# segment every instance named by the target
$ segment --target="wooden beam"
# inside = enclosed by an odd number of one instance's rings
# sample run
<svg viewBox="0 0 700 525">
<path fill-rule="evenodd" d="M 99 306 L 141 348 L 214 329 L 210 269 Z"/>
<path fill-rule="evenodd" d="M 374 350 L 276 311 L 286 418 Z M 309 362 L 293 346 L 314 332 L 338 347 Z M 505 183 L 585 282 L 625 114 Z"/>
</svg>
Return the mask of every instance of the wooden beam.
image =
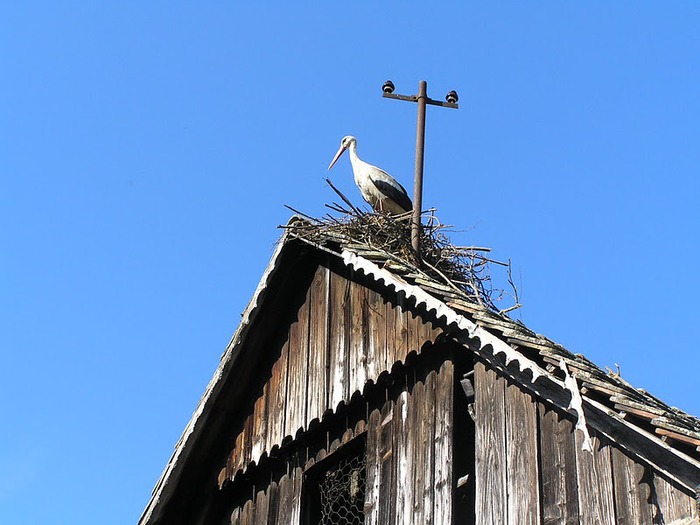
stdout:
<svg viewBox="0 0 700 525">
<path fill-rule="evenodd" d="M 672 431 L 662 428 L 656 428 L 655 433 L 662 436 L 667 436 L 679 441 L 696 446 L 700 446 L 700 440 L 695 438 L 684 435 L 677 432 Z"/>
</svg>

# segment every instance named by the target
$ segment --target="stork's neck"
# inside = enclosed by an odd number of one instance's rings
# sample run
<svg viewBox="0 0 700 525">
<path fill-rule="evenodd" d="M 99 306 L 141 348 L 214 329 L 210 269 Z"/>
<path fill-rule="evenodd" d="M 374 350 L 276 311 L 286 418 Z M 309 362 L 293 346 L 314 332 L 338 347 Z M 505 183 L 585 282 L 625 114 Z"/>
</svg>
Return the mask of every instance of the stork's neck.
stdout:
<svg viewBox="0 0 700 525">
<path fill-rule="evenodd" d="M 357 149 L 356 142 L 352 141 L 349 147 L 349 153 L 351 164 L 354 168 L 363 162 L 358 156 L 357 153 Z"/>
</svg>

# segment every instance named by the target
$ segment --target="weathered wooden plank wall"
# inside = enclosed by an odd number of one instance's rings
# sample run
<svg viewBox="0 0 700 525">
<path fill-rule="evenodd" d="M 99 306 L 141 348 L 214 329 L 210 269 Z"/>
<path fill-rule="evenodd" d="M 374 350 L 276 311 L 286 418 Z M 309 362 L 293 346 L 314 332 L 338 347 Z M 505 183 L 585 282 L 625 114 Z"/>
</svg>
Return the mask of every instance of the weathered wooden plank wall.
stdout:
<svg viewBox="0 0 700 525">
<path fill-rule="evenodd" d="M 434 484 L 435 488 L 433 506 L 434 521 L 435 525 L 452 523 L 453 515 L 453 505 L 454 489 L 453 454 L 454 388 L 455 381 L 454 376 L 455 372 L 452 363 L 444 363 L 440 370 L 439 380 L 435 388 L 435 416 L 436 420 L 434 454 L 435 459 L 434 472 Z"/>
<path fill-rule="evenodd" d="M 329 271 L 330 275 L 329 282 L 330 287 L 329 294 L 329 304 L 334 307 L 327 308 L 329 319 L 328 330 L 329 364 L 329 379 L 328 383 L 329 397 L 328 407 L 337 407 L 340 403 L 349 399 L 349 373 L 348 352 L 350 336 L 345 325 L 345 313 L 349 308 L 346 304 L 349 299 L 350 281 L 333 272 Z"/>
<path fill-rule="evenodd" d="M 603 437 L 592 432 L 593 452 L 582 450 L 582 436 L 575 430 L 571 416 L 561 414 L 536 401 L 528 394 L 479 361 L 475 366 L 476 523 L 523 524 L 667 524 L 683 518 L 697 517 L 693 495 L 668 481 L 649 466 L 620 449 Z"/>
<path fill-rule="evenodd" d="M 294 438 L 298 430 L 302 429 L 306 424 L 307 392 L 307 378 L 309 374 L 308 358 L 309 350 L 309 337 L 310 301 L 308 296 L 297 312 L 297 320 L 292 323 L 289 332 L 289 359 L 287 371 L 288 377 L 285 435 Z M 295 400 L 302 400 L 305 402 L 295 402 Z M 250 460 L 257 460 L 251 456 Z"/>
<path fill-rule="evenodd" d="M 324 266 L 319 266 L 308 289 L 306 295 L 289 327 L 280 356 L 272 366 L 271 375 L 262 388 L 262 392 L 255 402 L 240 434 L 231 445 L 233 449 L 218 481 L 222 483 L 253 462 L 258 462 L 264 453 L 268 454 L 288 436 L 293 437 L 315 420 L 320 420 L 325 412 L 336 409 L 341 402 L 348 404 L 355 393 L 362 392 L 368 381 L 376 382 L 380 374 L 391 369 L 396 362 L 404 362 L 410 352 L 418 352 L 426 341 L 435 341 L 440 332 L 407 310 L 400 299 L 389 300 L 377 292 L 355 281 L 352 275 L 341 275 Z"/>
<path fill-rule="evenodd" d="M 475 416 L 476 434 L 475 438 L 476 454 L 475 474 L 477 486 L 476 501 L 476 511 L 477 523 L 507 523 L 507 479 L 505 417 L 505 380 L 491 370 L 487 370 L 480 362 L 475 364 Z"/>
<path fill-rule="evenodd" d="M 690 516 L 698 518 L 697 505 L 693 498 L 682 491 L 670 481 L 657 473 L 653 473 L 653 480 L 654 489 L 652 498 L 653 504 L 652 514 L 654 518 L 653 523 L 665 524 L 669 524 L 673 522 Z"/>
<path fill-rule="evenodd" d="M 289 474 L 285 474 L 278 482 L 272 481 L 265 489 L 258 490 L 256 494 L 240 506 L 234 508 L 226 522 L 232 525 L 283 525 L 299 523 L 301 496 L 301 490 L 303 478 L 303 472 L 300 467 L 292 470 Z"/>
<path fill-rule="evenodd" d="M 301 515 L 302 484 L 307 470 L 358 436 L 365 435 L 366 480 L 365 485 L 365 523 L 369 525 L 403 525 L 448 524 L 452 522 L 452 498 L 453 481 L 451 455 L 452 400 L 454 395 L 454 369 L 452 361 L 444 361 L 437 370 L 428 371 L 424 379 L 408 379 L 408 385 L 393 399 L 387 399 L 381 406 L 370 411 L 368 417 L 347 430 L 341 439 L 337 439 L 322 449 L 302 467 L 291 468 L 289 473 L 261 488 L 227 514 L 227 522 L 236 525 L 297 525 Z"/>
<path fill-rule="evenodd" d="M 321 419 L 328 404 L 328 329 L 329 311 L 326 307 L 329 303 L 329 288 L 330 271 L 321 271 L 316 273 L 312 282 L 309 299 L 310 307 L 310 312 L 313 312 L 314 317 L 309 324 L 309 349 L 307 422 L 316 419 Z"/>
<path fill-rule="evenodd" d="M 517 387 L 510 385 L 505 388 L 505 426 L 507 478 L 507 512 L 510 517 L 517 516 L 517 522 L 526 525 L 538 525 L 540 517 L 539 477 L 537 446 L 538 442 L 536 404 L 530 396 L 521 392 Z"/>
<path fill-rule="evenodd" d="M 547 525 L 552 524 L 579 524 L 578 484 L 575 476 L 565 476 L 567 465 L 574 465 L 576 460 L 576 453 L 574 436 L 573 432 L 574 426 L 570 419 L 563 417 L 556 411 L 547 409 L 544 404 L 539 403 L 538 408 L 540 419 L 540 436 L 539 440 L 542 522 Z"/>
<path fill-rule="evenodd" d="M 611 461 L 609 444 L 604 440 L 591 433 L 593 452 L 582 450 L 583 442 L 582 432 L 574 431 L 576 446 L 576 467 L 575 472 L 578 480 L 579 506 L 580 521 L 582 525 L 595 525 L 615 522 L 615 512 L 613 499 L 613 485 Z M 568 467 L 564 474 L 569 475 Z"/>
<path fill-rule="evenodd" d="M 636 462 L 622 451 L 616 448 L 612 448 L 612 463 L 615 476 L 615 485 L 614 489 L 615 505 L 618 525 L 634 525 L 648 523 L 652 523 L 651 487 L 649 481 L 645 476 L 647 469 L 642 465 Z"/>
</svg>

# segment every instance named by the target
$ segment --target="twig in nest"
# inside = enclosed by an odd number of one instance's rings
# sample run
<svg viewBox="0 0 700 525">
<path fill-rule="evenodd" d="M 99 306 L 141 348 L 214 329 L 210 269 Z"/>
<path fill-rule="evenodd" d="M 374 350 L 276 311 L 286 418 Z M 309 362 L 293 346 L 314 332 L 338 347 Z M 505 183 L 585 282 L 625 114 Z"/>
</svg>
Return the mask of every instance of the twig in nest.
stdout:
<svg viewBox="0 0 700 525">
<path fill-rule="evenodd" d="M 341 198 L 351 209 L 354 213 L 358 215 L 364 214 L 352 204 L 349 199 L 347 199 L 341 191 L 335 187 L 329 178 L 324 179 L 329 185 Z"/>
<path fill-rule="evenodd" d="M 308 215 L 303 213 L 288 205 L 283 205 L 288 209 L 292 211 L 292 212 L 305 218 L 315 223 L 321 224 L 320 223 L 321 221 Z"/>
<path fill-rule="evenodd" d="M 516 304 L 507 308 L 499 310 L 498 314 L 503 315 L 504 315 L 511 311 L 521 308 L 523 306 L 519 303 L 516 303 Z"/>
<path fill-rule="evenodd" d="M 337 212 L 346 214 L 349 212 L 348 211 L 338 205 L 339 204 L 334 203 L 332 204 L 325 204 L 325 207 Z"/>
</svg>

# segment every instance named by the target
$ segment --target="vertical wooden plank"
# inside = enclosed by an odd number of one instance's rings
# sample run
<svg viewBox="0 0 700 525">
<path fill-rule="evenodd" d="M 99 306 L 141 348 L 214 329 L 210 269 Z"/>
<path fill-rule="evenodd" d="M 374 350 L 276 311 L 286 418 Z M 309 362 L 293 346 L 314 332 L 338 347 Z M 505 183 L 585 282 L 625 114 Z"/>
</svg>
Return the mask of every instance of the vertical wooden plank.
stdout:
<svg viewBox="0 0 700 525">
<path fill-rule="evenodd" d="M 245 448 L 246 443 L 247 439 L 246 427 L 244 423 L 244 427 L 240 433 L 236 441 L 236 445 L 237 453 L 236 462 L 234 465 L 234 474 L 240 470 L 242 470 L 246 467 Z"/>
<path fill-rule="evenodd" d="M 412 452 L 410 445 L 410 438 L 407 426 L 409 401 L 409 393 L 404 390 L 399 394 L 394 408 L 393 419 L 394 448 L 395 464 L 394 469 L 395 489 L 396 493 L 395 498 L 396 525 L 407 525 L 413 523 L 412 519 L 411 496 L 412 491 L 411 484 L 411 469 L 410 459 Z"/>
<path fill-rule="evenodd" d="M 409 352 L 408 341 L 408 329 L 409 315 L 406 309 L 404 297 L 400 295 L 397 299 L 397 303 L 394 309 L 395 317 L 395 324 L 394 344 L 392 350 L 389 354 L 391 358 L 389 365 L 389 370 L 397 361 L 405 362 L 407 356 Z"/>
<path fill-rule="evenodd" d="M 234 448 L 231 455 L 229 472 L 229 479 L 233 479 L 237 471 L 242 467 L 244 459 L 243 456 L 243 447 L 244 433 L 243 431 L 237 435 L 235 443 Z"/>
<path fill-rule="evenodd" d="M 328 331 L 328 290 L 329 270 L 323 266 L 319 266 L 312 282 L 310 296 L 310 325 L 309 344 L 308 407 L 307 422 L 316 418 L 321 419 L 327 404 L 327 385 Z"/>
<path fill-rule="evenodd" d="M 269 382 L 264 385 L 262 395 L 256 401 L 254 406 L 253 421 L 252 449 L 251 456 L 251 460 L 258 463 L 263 452 L 268 449 L 265 448 L 267 433 L 267 425 L 268 415 L 267 411 L 269 387 Z"/>
<path fill-rule="evenodd" d="M 537 454 L 538 450 L 536 401 L 514 385 L 507 385 L 505 391 L 506 450 L 508 509 L 508 524 L 536 525 L 540 522 L 539 474 Z"/>
<path fill-rule="evenodd" d="M 418 446 L 424 451 L 422 467 L 423 492 L 422 497 L 423 523 L 430 525 L 437 523 L 434 519 L 434 499 L 436 490 L 435 477 L 436 416 L 435 400 L 437 373 L 432 370 L 426 378 L 424 385 L 424 401 L 420 407 L 421 415 L 421 440 Z"/>
<path fill-rule="evenodd" d="M 243 462 L 241 466 L 244 470 L 251 461 L 252 455 L 253 431 L 253 416 L 252 414 L 247 417 L 245 423 L 243 445 Z"/>
<path fill-rule="evenodd" d="M 368 329 L 369 335 L 368 339 L 367 360 L 367 380 L 371 380 L 376 383 L 378 377 L 386 368 L 386 332 L 387 325 L 386 318 L 386 310 L 383 298 L 380 294 L 372 290 L 367 290 L 367 311 Z"/>
<path fill-rule="evenodd" d="M 276 362 L 272 365 L 271 377 L 269 381 L 268 402 L 268 426 L 266 434 L 265 449 L 269 452 L 274 445 L 281 445 L 284 436 L 286 397 L 286 392 L 288 373 L 288 360 L 289 346 L 288 337 L 286 337 L 281 349 L 280 355 Z"/>
<path fill-rule="evenodd" d="M 366 312 L 367 310 L 367 289 L 356 282 L 351 282 L 350 289 L 350 308 L 346 312 L 349 328 L 349 361 L 350 365 L 349 374 L 349 396 L 352 397 L 353 393 L 357 391 L 362 392 L 364 386 L 366 381 L 366 357 L 365 338 L 367 334 Z"/>
<path fill-rule="evenodd" d="M 408 429 L 412 452 L 410 460 L 412 476 L 412 506 L 413 512 L 412 523 L 419 524 L 427 523 L 425 516 L 424 499 L 425 483 L 430 483 L 432 475 L 426 480 L 424 476 L 424 467 L 426 460 L 426 450 L 425 441 L 427 437 L 423 434 L 425 430 L 424 419 L 426 412 L 432 412 L 425 398 L 425 385 L 421 382 L 416 382 L 413 387 L 410 399 Z"/>
<path fill-rule="evenodd" d="M 652 523 L 652 508 L 650 504 L 651 489 L 646 480 L 652 478 L 645 471 L 645 466 L 637 463 L 618 448 L 611 447 L 614 485 L 615 505 L 617 520 L 616 525 L 634 525 L 648 523 Z"/>
<path fill-rule="evenodd" d="M 437 336 L 437 330 L 434 330 L 430 322 L 419 317 L 418 320 L 420 320 L 419 329 L 419 348 L 423 348 L 421 347 L 428 342 L 434 342 Z"/>
<path fill-rule="evenodd" d="M 591 437 L 593 444 L 593 453 L 582 450 L 583 440 L 583 435 L 581 431 L 575 431 L 576 449 L 576 455 L 577 459 L 576 466 L 579 491 L 579 509 L 581 525 L 594 525 L 614 523 L 615 519 L 613 495 L 612 470 L 609 445 L 591 431 Z"/>
<path fill-rule="evenodd" d="M 421 331 L 420 326 L 423 320 L 410 310 L 407 313 L 407 334 L 408 340 L 407 344 L 408 348 L 408 353 L 415 352 L 419 352 L 422 342 L 420 338 Z"/>
<path fill-rule="evenodd" d="M 290 326 L 289 349 L 289 382 L 286 407 L 287 419 L 285 426 L 285 435 L 291 435 L 294 439 L 299 428 L 306 426 L 307 388 L 308 366 L 309 332 L 309 291 L 307 291 L 306 299 L 297 312 L 297 320 Z"/>
<path fill-rule="evenodd" d="M 278 483 L 272 480 L 267 490 L 268 496 L 268 514 L 267 525 L 276 525 L 279 505 L 279 490 Z"/>
<path fill-rule="evenodd" d="M 687 494 L 659 474 L 655 472 L 653 478 L 656 499 L 658 506 L 654 523 L 665 524 L 670 524 L 675 520 L 679 520 L 692 517 L 695 504 L 693 497 Z"/>
<path fill-rule="evenodd" d="M 377 523 L 381 525 L 393 525 L 395 522 L 395 500 L 391 500 L 395 495 L 395 487 L 396 479 L 394 476 L 394 451 L 393 447 L 394 435 L 393 413 L 394 405 L 393 401 L 387 400 L 382 408 L 380 421 L 379 434 L 380 476 L 380 482 Z"/>
<path fill-rule="evenodd" d="M 445 361 L 441 366 L 436 378 L 435 397 L 435 422 L 434 483 L 435 488 L 434 499 L 434 521 L 435 525 L 444 524 L 451 524 L 453 517 L 453 467 L 452 469 L 454 383 L 454 369 L 452 361 Z M 457 444 L 457 446 L 467 446 L 464 444 Z"/>
<path fill-rule="evenodd" d="M 257 492 L 255 503 L 255 514 L 254 518 L 253 525 L 267 525 L 268 521 L 268 515 L 269 503 L 268 496 L 265 490 L 261 490 Z"/>
<path fill-rule="evenodd" d="M 255 512 L 254 511 L 254 500 L 250 499 L 246 501 L 246 502 L 241 513 L 240 520 L 240 525 L 254 525 Z"/>
<path fill-rule="evenodd" d="M 373 310 L 374 306 L 373 302 L 374 300 L 373 296 L 377 293 L 368 288 L 364 288 L 363 313 L 362 317 L 363 325 L 363 343 L 365 378 L 365 384 L 371 379 L 376 379 L 376 369 L 377 369 L 375 352 L 374 348 L 375 338 L 373 333 L 376 321 Z"/>
<path fill-rule="evenodd" d="M 428 334 L 427 339 L 434 343 L 440 335 L 442 333 L 442 329 L 437 327 L 434 327 L 432 323 L 425 323 L 425 325 L 428 331 Z"/>
<path fill-rule="evenodd" d="M 303 477 L 303 469 L 300 467 L 296 467 L 292 472 L 292 495 L 291 506 L 290 521 L 286 522 L 292 525 L 296 524 L 300 524 L 301 510 L 301 496 Z"/>
<path fill-rule="evenodd" d="M 292 476 L 285 474 L 280 480 L 278 486 L 278 500 L 276 520 L 275 523 L 278 525 L 293 525 L 292 519 L 292 506 L 294 489 Z"/>
<path fill-rule="evenodd" d="M 235 507 L 237 508 L 234 508 L 230 516 L 230 517 L 229 521 L 230 525 L 240 525 L 240 518 L 242 510 L 240 507 Z"/>
<path fill-rule="evenodd" d="M 385 354 L 383 366 L 383 369 L 390 372 L 392 366 L 394 362 L 395 349 L 396 345 L 396 308 L 391 302 L 387 301 L 385 303 L 385 321 L 386 319 L 385 334 L 386 338 L 385 345 Z"/>
<path fill-rule="evenodd" d="M 330 281 L 329 334 L 329 401 L 331 410 L 335 410 L 340 402 L 348 399 L 348 354 L 349 336 L 346 332 L 345 313 L 350 307 L 349 301 L 350 285 L 349 281 L 336 273 L 332 273 Z"/>
<path fill-rule="evenodd" d="M 380 453 L 379 440 L 381 428 L 381 414 L 379 410 L 374 410 L 370 415 L 367 424 L 366 444 L 365 451 L 366 458 L 365 501 L 364 507 L 365 521 L 365 525 L 382 525 L 379 519 L 379 496 L 381 484 L 381 457 Z"/>
<path fill-rule="evenodd" d="M 544 404 L 539 404 L 540 432 L 540 471 L 542 491 L 541 498 L 543 525 L 566 524 L 579 524 L 577 477 L 575 472 L 576 458 L 574 433 L 574 424 L 568 419 L 559 415 L 556 411 L 547 409 Z"/>
<path fill-rule="evenodd" d="M 476 522 L 486 524 L 505 524 L 507 513 L 507 479 L 505 425 L 505 380 L 501 378 L 492 370 L 485 367 L 483 363 L 477 362 L 475 366 L 475 428 Z"/>
</svg>

